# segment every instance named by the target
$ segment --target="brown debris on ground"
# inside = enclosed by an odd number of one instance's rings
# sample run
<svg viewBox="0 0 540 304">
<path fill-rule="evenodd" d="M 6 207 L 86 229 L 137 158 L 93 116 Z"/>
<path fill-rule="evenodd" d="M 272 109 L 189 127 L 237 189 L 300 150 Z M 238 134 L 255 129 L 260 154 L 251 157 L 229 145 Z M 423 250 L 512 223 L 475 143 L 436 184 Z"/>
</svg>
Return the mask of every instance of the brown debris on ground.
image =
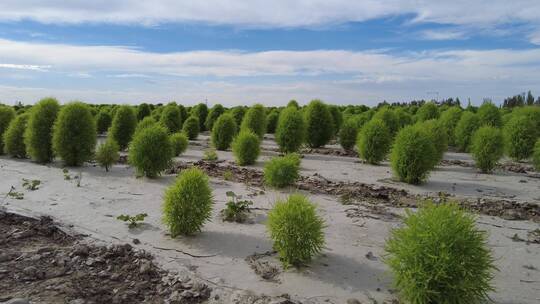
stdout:
<svg viewBox="0 0 540 304">
<path fill-rule="evenodd" d="M 296 183 L 296 188 L 312 193 L 339 196 L 341 200 L 356 204 L 363 203 L 377 203 L 392 207 L 417 207 L 417 202 L 428 199 L 432 199 L 436 202 L 441 202 L 441 197 L 430 197 L 412 194 L 403 189 L 357 182 L 334 181 L 325 178 L 316 172 L 311 176 L 301 176 Z M 532 220 L 536 222 L 540 221 L 540 204 L 527 202 L 519 202 L 503 199 L 489 199 L 485 198 L 471 199 L 463 199 L 449 198 L 442 194 L 443 200 L 457 201 L 462 207 L 485 215 L 496 216 L 509 220 Z M 178 162 L 166 173 L 175 174 L 184 169 L 195 166 L 206 172 L 210 177 L 222 178 L 226 172 L 229 180 L 246 184 L 252 186 L 264 188 L 263 174 L 262 170 L 246 167 L 241 167 L 230 162 L 209 162 L 201 160 L 194 162 Z"/>
<path fill-rule="evenodd" d="M 255 253 L 246 257 L 245 261 L 248 263 L 255 272 L 258 275 L 265 280 L 275 282 L 280 282 L 277 278 L 280 272 L 279 266 L 273 264 L 270 260 L 276 253 L 275 251 L 269 251 L 264 253 Z"/>
<path fill-rule="evenodd" d="M 110 303 L 197 303 L 205 301 L 210 295 L 210 288 L 205 284 L 185 276 L 181 277 L 169 273 L 157 267 L 149 253 L 132 248 L 129 244 L 104 246 L 85 245 L 77 238 L 64 232 L 48 217 L 35 219 L 0 211 L 0 287 L 1 293 L 0 302 L 15 298 L 22 298 L 30 300 L 34 303 L 71 303 L 75 304 Z"/>
</svg>

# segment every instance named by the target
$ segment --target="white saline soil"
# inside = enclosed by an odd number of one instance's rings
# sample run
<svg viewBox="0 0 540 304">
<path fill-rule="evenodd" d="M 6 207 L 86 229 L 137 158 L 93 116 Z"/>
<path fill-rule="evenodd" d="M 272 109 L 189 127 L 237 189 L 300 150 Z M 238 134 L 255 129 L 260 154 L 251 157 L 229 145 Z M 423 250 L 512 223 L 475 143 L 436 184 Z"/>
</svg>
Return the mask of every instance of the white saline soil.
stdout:
<svg viewBox="0 0 540 304">
<path fill-rule="evenodd" d="M 399 219 L 383 220 L 367 217 L 348 218 L 346 210 L 353 206 L 343 206 L 336 197 L 321 195 L 309 195 L 327 224 L 326 231 L 327 249 L 308 266 L 299 270 L 289 269 L 279 274 L 276 282 L 266 281 L 256 274 L 244 258 L 254 253 L 264 253 L 272 249 L 265 227 L 266 208 L 270 208 L 276 199 L 286 197 L 288 191 L 276 191 L 264 189 L 264 193 L 252 197 L 254 207 L 263 209 L 254 211 L 254 222 L 249 224 L 228 223 L 221 220 L 219 213 L 225 206 L 227 190 L 246 197 L 250 194 L 259 193 L 261 189 L 249 188 L 242 184 L 216 179 L 211 180 L 215 203 L 212 221 L 205 225 L 202 232 L 192 237 L 178 237 L 172 240 L 161 221 L 161 207 L 164 190 L 175 179 L 174 175 L 165 175 L 155 179 L 136 178 L 133 169 L 123 165 L 116 165 L 108 172 L 101 168 L 88 165 L 81 168 L 68 168 L 72 180 L 65 180 L 60 161 L 48 166 L 35 164 L 27 160 L 15 160 L 0 156 L 0 203 L 9 210 L 31 215 L 49 215 L 59 222 L 102 242 L 131 242 L 136 238 L 142 243 L 135 246 L 152 252 L 164 268 L 191 272 L 223 288 L 233 290 L 245 290 L 272 295 L 290 294 L 294 298 L 315 303 L 344 303 L 352 297 L 364 303 L 390 301 L 397 296 L 391 292 L 391 277 L 381 259 L 384 243 L 390 229 L 400 224 Z M 521 174 L 497 173 L 493 175 L 478 174 L 475 169 L 452 166 L 443 167 L 434 172 L 426 184 L 415 186 L 394 182 L 388 165 L 372 166 L 358 163 L 355 158 L 319 155 L 307 155 L 302 161 L 302 175 L 318 173 L 329 179 L 365 182 L 403 188 L 415 193 L 433 193 L 444 191 L 460 196 L 479 197 L 483 196 L 510 197 L 519 201 L 538 202 L 540 194 L 540 179 L 531 178 Z M 489 244 L 493 251 L 499 271 L 495 278 L 496 292 L 490 295 L 498 303 L 540 303 L 540 245 L 514 241 L 510 238 L 515 234 L 526 240 L 528 231 L 540 228 L 540 224 L 529 221 L 508 221 L 497 217 L 479 216 L 478 225 L 489 232 Z M 116 216 L 123 214 L 134 215 L 138 213 L 148 213 L 145 224 L 132 230 L 123 222 L 116 220 Z M 184 161 L 199 160 L 202 156 L 202 147 L 190 145 L 190 149 L 179 159 Z M 22 178 L 42 180 L 39 190 L 33 191 L 22 188 Z M 12 186 L 24 194 L 24 199 L 3 198 Z M 265 152 L 254 167 L 262 168 L 264 161 L 276 153 Z M 219 159 L 232 159 L 231 153 L 218 151 Z M 77 187 L 77 180 L 72 178 L 82 173 L 81 186 Z M 404 209 L 388 209 L 392 213 L 403 214 Z M 178 252 L 173 249 L 191 254 L 205 257 L 194 257 Z M 270 262 L 278 266 L 276 258 L 270 258 Z M 450 154 L 451 157 L 466 157 L 466 155 Z"/>
</svg>

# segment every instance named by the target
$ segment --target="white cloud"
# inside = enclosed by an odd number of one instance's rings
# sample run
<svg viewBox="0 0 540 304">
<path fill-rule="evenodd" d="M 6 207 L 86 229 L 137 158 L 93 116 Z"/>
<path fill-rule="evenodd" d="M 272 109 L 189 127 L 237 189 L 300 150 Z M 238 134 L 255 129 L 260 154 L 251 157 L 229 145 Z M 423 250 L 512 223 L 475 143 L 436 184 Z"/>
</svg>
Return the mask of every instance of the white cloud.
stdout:
<svg viewBox="0 0 540 304">
<path fill-rule="evenodd" d="M 0 68 L 10 69 L 25 70 L 44 71 L 50 68 L 50 66 L 45 66 L 47 65 L 42 66 L 38 65 L 20 64 L 4 63 L 0 63 Z"/>
<path fill-rule="evenodd" d="M 467 37 L 467 33 L 465 31 L 461 30 L 457 30 L 453 29 L 449 30 L 445 29 L 446 30 L 426 30 L 422 32 L 421 33 L 421 38 L 427 40 L 454 40 L 463 39 Z"/>
<path fill-rule="evenodd" d="M 29 19 L 47 23 L 77 23 L 86 22 L 129 23 L 151 25 L 169 22 L 201 22 L 213 24 L 223 24 L 262 27 L 284 27 L 313 26 L 367 20 L 381 17 L 405 14 L 416 14 L 416 21 L 468 25 L 472 24 L 479 25 L 499 24 L 518 21 L 539 24 L 540 0 L 482 0 L 474 1 L 466 0 L 444 1 L 422 0 L 365 0 L 361 1 L 339 0 L 276 0 L 272 1 L 260 0 L 243 1 L 229 0 L 186 0 L 182 1 L 168 0 L 141 1 L 137 0 L 72 0 L 68 1 L 54 0 L 1 0 L 0 5 L 0 20 L 18 20 Z"/>
<path fill-rule="evenodd" d="M 331 50 L 246 52 L 236 51 L 195 51 L 189 52 L 155 53 L 119 46 L 78 46 L 62 44 L 29 43 L 0 39 L 0 58 L 9 64 L 2 64 L 7 67 L 35 67 L 25 70 L 38 78 L 27 83 L 20 81 L 8 88 L 2 89 L 3 100 L 15 100 L 34 101 L 41 96 L 56 95 L 65 100 L 78 99 L 101 102 L 185 100 L 189 102 L 197 102 L 206 98 L 230 104 L 260 101 L 277 104 L 293 98 L 306 101 L 312 98 L 323 98 L 333 102 L 377 102 L 383 99 L 404 101 L 414 98 L 428 98 L 424 92 L 438 90 L 441 96 L 470 96 L 479 100 L 483 97 L 491 97 L 495 100 L 529 89 L 534 90 L 540 82 L 540 49 L 513 50 L 509 49 L 487 50 L 438 50 L 415 53 L 393 54 L 385 50 L 359 51 Z M 85 87 L 85 83 L 73 81 L 65 82 L 62 77 L 92 75 L 91 89 Z M 0 82 L 9 83 L 9 73 L 0 73 Z M 47 67 L 48 72 L 35 73 L 36 67 Z M 149 81 L 145 76 L 159 77 L 159 81 Z M 38 79 L 48 79 L 42 87 Z M 112 78 L 123 79 L 119 83 Z"/>
<path fill-rule="evenodd" d="M 540 30 L 536 32 L 530 34 L 529 38 L 531 43 L 535 44 L 536 45 L 540 45 Z"/>
</svg>

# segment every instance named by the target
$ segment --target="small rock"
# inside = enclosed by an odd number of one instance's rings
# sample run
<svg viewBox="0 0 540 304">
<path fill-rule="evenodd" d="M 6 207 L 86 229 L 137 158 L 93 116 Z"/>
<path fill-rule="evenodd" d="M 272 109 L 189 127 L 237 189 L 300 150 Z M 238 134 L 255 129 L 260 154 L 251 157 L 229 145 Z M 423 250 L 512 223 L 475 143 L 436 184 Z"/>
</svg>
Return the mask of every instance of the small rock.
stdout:
<svg viewBox="0 0 540 304">
<path fill-rule="evenodd" d="M 377 260 L 377 259 L 371 251 L 369 251 L 365 256 L 367 259 L 372 260 Z"/>
<path fill-rule="evenodd" d="M 354 298 L 349 298 L 346 303 L 349 304 L 360 304 L 362 303 L 358 300 Z"/>
<path fill-rule="evenodd" d="M 152 271 L 151 262 L 149 261 L 143 261 L 140 266 L 139 273 L 142 274 L 147 274 L 151 272 Z"/>
<path fill-rule="evenodd" d="M 23 269 L 23 273 L 29 277 L 34 278 L 36 275 L 38 271 L 36 267 L 34 266 L 29 266 Z"/>
<path fill-rule="evenodd" d="M 69 303 L 70 304 L 84 304 L 85 302 L 85 300 L 83 299 L 78 298 L 78 299 L 71 300 Z"/>
<path fill-rule="evenodd" d="M 132 242 L 134 242 L 132 243 L 137 245 L 140 244 L 140 240 L 136 238 L 134 238 Z"/>
<path fill-rule="evenodd" d="M 73 255 L 77 256 L 81 256 L 85 257 L 89 255 L 89 247 L 83 244 L 80 244 L 76 246 L 73 252 Z"/>
</svg>

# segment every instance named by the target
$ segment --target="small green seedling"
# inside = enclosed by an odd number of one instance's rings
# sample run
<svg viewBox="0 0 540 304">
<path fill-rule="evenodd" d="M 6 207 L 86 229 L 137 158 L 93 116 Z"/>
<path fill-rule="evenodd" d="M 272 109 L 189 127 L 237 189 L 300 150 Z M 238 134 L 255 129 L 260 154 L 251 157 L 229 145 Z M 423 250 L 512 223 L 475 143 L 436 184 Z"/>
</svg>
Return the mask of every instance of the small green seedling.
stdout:
<svg viewBox="0 0 540 304">
<path fill-rule="evenodd" d="M 145 217 L 147 217 L 147 214 L 145 213 L 141 213 L 134 216 L 129 215 L 127 214 L 123 214 L 118 216 L 117 219 L 126 222 L 128 222 L 128 227 L 130 228 L 134 228 L 136 227 L 144 221 Z"/>
<path fill-rule="evenodd" d="M 206 150 L 205 150 L 203 158 L 203 160 L 208 161 L 216 161 L 218 160 L 218 156 L 215 148 L 210 148 Z"/>
<path fill-rule="evenodd" d="M 251 212 L 250 207 L 254 202 L 247 200 L 241 200 L 243 196 L 238 196 L 232 191 L 227 191 L 226 194 L 228 198 L 230 198 L 226 205 L 226 208 L 222 210 L 223 221 L 235 222 L 242 223 L 247 219 L 247 214 Z"/>
<path fill-rule="evenodd" d="M 223 175 L 224 180 L 228 181 L 232 181 L 234 177 L 233 172 L 230 170 L 228 170 L 224 172 Z"/>
<path fill-rule="evenodd" d="M 24 199 L 24 194 L 21 192 L 17 192 L 13 186 L 10 191 L 9 191 L 7 195 L 12 198 L 20 200 Z"/>
<path fill-rule="evenodd" d="M 33 191 L 39 189 L 41 182 L 40 180 L 31 180 L 23 178 L 23 187 L 29 190 Z"/>
<path fill-rule="evenodd" d="M 67 180 L 71 180 L 71 175 L 69 173 L 68 169 L 65 169 L 65 167 L 62 171 L 64 175 L 64 179 Z"/>
</svg>

